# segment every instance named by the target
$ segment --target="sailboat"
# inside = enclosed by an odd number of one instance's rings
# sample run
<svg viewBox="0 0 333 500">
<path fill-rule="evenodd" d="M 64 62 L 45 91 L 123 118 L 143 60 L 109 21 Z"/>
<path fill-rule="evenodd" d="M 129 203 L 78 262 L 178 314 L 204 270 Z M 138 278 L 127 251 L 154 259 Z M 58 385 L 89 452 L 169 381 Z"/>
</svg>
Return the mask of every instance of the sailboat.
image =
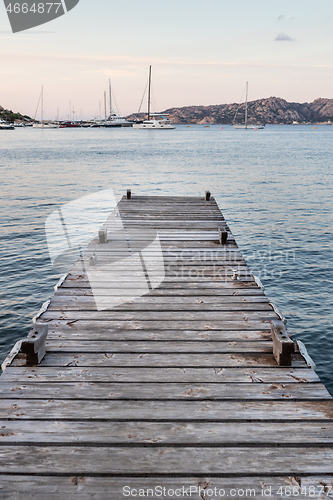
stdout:
<svg viewBox="0 0 333 500">
<path fill-rule="evenodd" d="M 59 128 L 59 126 L 55 124 L 49 123 L 50 122 L 45 123 L 43 117 L 43 105 L 44 101 L 43 96 L 43 87 L 42 85 L 41 93 L 39 98 L 35 115 L 34 119 L 36 118 L 37 110 L 38 112 L 39 102 L 41 102 L 41 122 L 39 123 L 35 123 L 33 124 L 33 128 L 52 129 Z"/>
<path fill-rule="evenodd" d="M 132 126 L 132 122 L 126 120 L 125 117 L 117 115 L 115 111 L 113 109 L 112 102 L 111 81 L 109 78 L 109 106 L 110 104 L 109 116 L 110 117 L 106 118 L 106 93 L 104 94 L 105 116 L 105 120 L 99 125 L 102 127 L 130 127 Z"/>
<path fill-rule="evenodd" d="M 246 92 L 245 111 L 245 119 L 244 124 L 237 124 L 233 123 L 233 127 L 236 129 L 251 129 L 253 130 L 264 129 L 264 125 L 262 125 L 248 124 L 248 82 L 246 82 Z M 237 115 L 238 107 L 237 110 L 233 121 L 235 121 L 236 115 Z"/>
<path fill-rule="evenodd" d="M 149 78 L 148 83 L 149 81 L 148 90 L 148 114 L 147 119 L 140 123 L 134 123 L 132 128 L 139 129 L 174 129 L 175 127 L 171 124 L 169 119 L 165 117 L 169 115 L 158 113 L 150 113 L 151 103 L 151 66 L 149 66 Z"/>
</svg>

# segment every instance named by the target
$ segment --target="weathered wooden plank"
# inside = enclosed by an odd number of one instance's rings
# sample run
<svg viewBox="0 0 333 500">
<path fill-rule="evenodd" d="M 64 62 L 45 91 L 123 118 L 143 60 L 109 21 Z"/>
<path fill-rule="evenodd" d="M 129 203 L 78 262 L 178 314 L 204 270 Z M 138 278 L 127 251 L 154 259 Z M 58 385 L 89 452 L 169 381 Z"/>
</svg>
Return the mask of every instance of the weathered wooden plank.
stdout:
<svg viewBox="0 0 333 500">
<path fill-rule="evenodd" d="M 222 277 L 229 276 L 234 268 L 238 271 L 240 275 L 251 275 L 248 266 L 241 260 L 234 262 L 226 262 L 218 265 L 214 263 L 203 263 L 200 265 L 195 265 L 189 262 L 185 265 L 181 263 L 173 263 L 175 264 L 164 263 L 164 268 L 166 276 L 175 276 L 182 278 L 188 276 L 196 278 L 198 273 L 203 276 L 214 276 L 218 275 Z M 115 260 L 108 257 L 113 257 L 105 254 L 100 255 L 97 253 L 97 266 L 90 266 L 88 257 L 83 261 L 86 269 L 94 271 L 102 270 L 106 272 L 114 271 Z M 136 273 L 138 269 L 138 263 L 125 258 L 120 261 L 116 261 L 117 265 L 117 271 L 121 271 L 124 277 L 133 272 Z M 78 261 L 71 269 L 71 273 L 72 277 L 75 273 L 82 274 L 82 261 Z M 149 263 L 153 264 L 157 262 L 149 258 Z"/>
<path fill-rule="evenodd" d="M 133 305 L 140 307 L 154 306 L 159 307 L 163 305 L 166 307 L 174 307 L 176 303 L 180 307 L 192 306 L 209 307 L 258 307 L 266 307 L 272 308 L 267 298 L 262 295 L 246 295 L 242 296 L 232 294 L 223 296 L 223 300 L 220 296 L 211 295 L 209 296 L 195 297 L 188 295 L 177 298 L 166 296 L 156 296 L 152 294 L 148 294 L 131 301 Z M 57 305 L 62 304 L 66 305 L 75 304 L 81 304 L 86 305 L 93 304 L 94 296 L 99 296 L 98 292 L 96 295 L 95 291 L 88 295 L 78 294 L 74 291 L 70 295 L 57 292 L 51 300 L 51 305 Z M 103 289 L 98 290 L 103 296 L 108 297 L 107 293 Z M 109 297 L 114 297 L 111 293 Z"/>
<path fill-rule="evenodd" d="M 220 246 L 218 235 L 216 238 L 206 239 L 189 239 L 179 240 L 175 238 L 173 239 L 170 237 L 162 239 L 163 247 L 169 250 L 179 250 L 184 249 L 191 250 L 196 249 L 206 250 L 208 249 L 215 250 L 217 246 Z M 232 247 L 236 249 L 238 248 L 232 236 L 230 239 L 228 237 L 227 248 Z M 110 241 L 105 244 L 106 248 L 112 248 Z M 194 242 L 198 247 L 199 248 L 194 248 Z M 92 249 L 94 245 L 90 245 L 89 248 Z M 141 240 L 135 240 L 138 241 L 146 241 L 146 239 Z M 97 239 L 95 242 L 95 244 L 99 244 Z"/>
<path fill-rule="evenodd" d="M 224 262 L 237 262 L 239 261 L 244 262 L 244 258 L 240 250 L 236 246 L 224 247 L 218 246 L 210 249 L 205 248 L 203 249 L 196 247 L 185 249 L 187 250 L 174 248 L 174 249 L 162 246 L 163 261 L 170 263 L 176 262 L 189 262 L 191 259 L 194 263 L 197 262 L 199 266 L 201 261 L 202 263 L 219 261 Z M 129 253 L 129 248 L 125 246 L 121 249 L 119 249 L 111 242 L 104 245 L 99 245 L 94 239 L 83 252 L 83 255 L 90 255 L 94 251 L 101 255 L 108 255 L 120 258 L 128 257 Z M 145 255 L 147 255 L 154 260 L 160 257 L 160 253 L 153 249 L 147 248 L 145 250 Z"/>
<path fill-rule="evenodd" d="M 53 340 L 84 341 L 102 341 L 107 342 L 111 340 L 122 341 L 134 340 L 141 341 L 149 340 L 174 342 L 177 341 L 211 341 L 238 342 L 244 340 L 249 342 L 256 341 L 271 341 L 271 336 L 268 324 L 267 330 L 208 330 L 204 331 L 186 330 L 158 330 L 154 329 L 136 330 L 126 329 L 128 330 L 115 329 L 106 322 L 86 322 L 76 321 L 72 322 L 60 321 L 47 322 L 50 328 L 48 336 L 49 341 Z"/>
<path fill-rule="evenodd" d="M 186 272 L 176 272 L 176 271 L 169 275 L 166 274 L 162 284 L 165 286 L 169 286 L 175 283 L 179 288 L 183 283 L 186 287 L 186 283 L 193 286 L 197 283 L 205 284 L 209 283 L 216 282 L 221 286 L 221 282 L 233 282 L 233 270 L 228 268 L 227 273 L 223 271 L 209 274 L 205 274 L 197 270 Z M 93 274 L 92 275 L 97 286 L 100 283 L 106 282 L 110 288 L 112 287 L 116 287 L 124 288 L 127 282 L 130 284 L 130 288 L 141 288 L 142 270 L 133 271 L 132 276 L 130 271 L 126 272 L 110 272 L 102 267 L 99 274 L 95 278 Z M 71 273 L 65 282 L 76 281 L 88 281 L 88 275 L 83 271 L 80 273 Z M 255 283 L 253 277 L 250 273 L 242 272 L 238 276 L 237 283 Z M 104 275 L 100 273 L 106 273 Z"/>
<path fill-rule="evenodd" d="M 0 472 L 19 473 L 24 469 L 27 473 L 49 473 L 50 467 L 53 473 L 70 473 L 74 475 L 97 474 L 123 474 L 125 470 L 127 474 L 131 473 L 142 474 L 184 474 L 188 475 L 209 474 L 231 474 L 247 475 L 252 473 L 254 464 L 253 449 L 244 447 L 235 448 L 227 447 L 201 448 L 143 447 L 139 448 L 99 447 L 85 447 L 84 453 L 81 447 L 68 446 L 64 447 L 40 446 L 17 446 L 13 447 L 3 446 L 0 449 Z M 287 448 L 266 446 L 266 448 L 257 448 L 255 452 L 255 467 L 263 474 L 333 474 L 333 449 L 328 447 L 311 448 L 307 447 Z"/>
<path fill-rule="evenodd" d="M 215 229 L 209 229 L 199 230 L 198 228 L 194 229 L 189 227 L 181 228 L 175 227 L 168 229 L 162 228 L 158 229 L 158 233 L 160 241 L 169 240 L 174 240 L 178 242 L 181 241 L 208 241 L 215 240 L 219 238 L 218 229 L 215 225 Z M 140 231 L 135 231 L 132 241 L 147 241 L 147 235 Z M 126 229 L 133 229 L 144 228 L 148 226 L 137 224 L 126 224 Z M 105 229 L 113 229 L 115 225 L 106 223 L 104 226 Z M 222 224 L 218 222 L 219 225 L 226 229 L 226 225 Z M 114 237 L 118 236 L 115 230 L 114 232 Z M 233 239 L 233 237 L 229 231 L 229 233 L 231 238 Z M 104 241 L 102 242 L 99 243 L 105 243 Z"/>
<path fill-rule="evenodd" d="M 222 226 L 227 227 L 226 221 L 222 218 L 217 216 L 210 217 L 206 215 L 193 214 L 189 213 L 187 218 L 182 218 L 177 215 L 168 213 L 164 215 L 161 213 L 155 215 L 142 212 L 136 216 L 134 213 L 122 214 L 121 217 L 121 221 L 125 228 L 147 227 L 156 229 L 157 230 L 173 229 L 184 230 L 197 230 L 201 231 L 208 230 L 215 230 L 218 223 Z M 107 221 L 106 226 L 116 229 L 115 225 L 111 221 Z"/>
<path fill-rule="evenodd" d="M 259 294 L 263 292 L 261 289 L 257 287 L 255 281 L 243 281 L 239 280 L 235 281 L 230 280 L 218 282 L 214 281 L 205 280 L 203 281 L 194 282 L 184 281 L 180 283 L 173 281 L 161 284 L 159 288 L 154 289 L 154 293 L 158 294 L 159 293 L 164 294 L 164 293 L 184 295 L 191 293 L 199 295 L 206 293 L 210 295 L 216 291 L 217 292 L 226 290 L 230 291 L 247 290 L 251 292 L 257 290 Z M 99 282 L 94 282 L 94 289 L 108 289 L 110 294 L 110 290 L 122 290 L 127 288 L 131 289 L 133 288 L 138 289 L 138 285 L 134 285 L 129 281 L 125 281 L 118 284 L 114 281 L 111 288 L 109 281 L 101 281 Z M 77 279 L 68 279 L 62 284 L 62 288 L 77 288 L 81 289 L 85 288 L 92 289 L 88 279 L 75 278 Z"/>
<path fill-rule="evenodd" d="M 195 300 L 201 299 L 209 303 L 218 302 L 228 302 L 236 300 L 267 302 L 268 300 L 261 289 L 253 286 L 247 287 L 242 286 L 238 288 L 228 286 L 211 288 L 207 285 L 206 288 L 195 289 L 194 287 L 181 289 L 164 287 L 156 288 L 144 296 L 135 300 L 138 301 L 164 301 L 173 303 L 175 296 L 180 303 L 189 302 Z M 61 286 L 57 291 L 55 296 L 84 296 L 103 295 L 108 296 L 108 292 L 106 288 L 98 288 L 94 286 L 94 292 L 90 288 L 82 288 L 76 287 L 75 290 Z M 120 290 L 115 295 L 121 297 Z M 113 296 L 111 291 L 110 296 Z"/>
<path fill-rule="evenodd" d="M 250 352 L 242 353 L 206 353 L 203 348 L 203 352 L 190 353 L 158 352 L 124 352 L 78 353 L 79 354 L 53 352 L 48 354 L 41 363 L 42 367 L 50 366 L 61 367 L 69 366 L 90 367 L 90 369 L 95 366 L 106 367 L 119 366 L 138 367 L 142 366 L 149 367 L 236 367 L 240 366 L 245 367 L 257 366 L 268 367 L 275 367 L 276 363 L 272 351 L 269 353 L 254 353 Z M 21 360 L 17 358 L 13 361 L 12 366 L 20 366 L 25 365 L 25 360 Z M 300 356 L 295 355 L 294 360 L 294 367 L 298 360 L 302 366 L 304 362 Z"/>
<path fill-rule="evenodd" d="M 152 368 L 126 368 L 121 367 L 104 369 L 94 368 L 88 371 L 77 367 L 66 367 L 58 370 L 59 379 L 54 379 L 54 369 L 45 367 L 42 373 L 38 374 L 37 382 L 45 382 L 55 384 L 61 384 L 69 381 L 80 382 L 129 382 L 134 381 L 138 383 L 151 382 L 205 383 L 209 382 L 222 383 L 269 383 L 273 384 L 300 383 L 311 383 L 320 381 L 316 373 L 308 368 L 282 368 L 278 367 L 266 368 Z M 20 378 L 21 371 L 12 366 L 2 380 L 0 398 L 13 397 L 13 392 L 17 396 L 29 398 L 34 397 L 34 392 L 37 388 L 33 385 L 36 371 L 27 373 L 25 384 Z M 107 392 L 107 385 L 103 387 Z"/>
<path fill-rule="evenodd" d="M 79 372 L 76 380 L 81 381 L 85 379 L 91 382 L 87 384 L 69 384 L 64 381 L 74 381 L 74 373 L 66 372 L 63 377 L 61 371 L 57 370 L 52 374 L 63 382 L 57 383 L 45 382 L 51 378 L 42 374 L 23 372 L 19 383 L 28 383 L 33 381 L 36 383 L 31 392 L 31 397 L 41 400 L 52 399 L 112 400 L 200 400 L 245 400 L 250 401 L 277 400 L 330 400 L 331 398 L 327 390 L 322 384 L 314 383 L 309 384 L 305 383 L 270 384 L 258 383 L 225 383 L 221 382 L 215 383 L 171 383 L 167 382 L 161 383 L 137 383 L 109 382 L 103 385 L 101 383 L 105 376 L 93 384 L 92 380 L 97 378 L 95 372 L 91 370 L 80 379 Z M 22 391 L 19 384 L 9 390 L 13 396 L 18 398 Z M 22 398 L 27 398 L 25 390 Z M 9 375 L 5 380 L 12 381 Z"/>
<path fill-rule="evenodd" d="M 141 215 L 152 220 L 164 217 L 174 220 L 176 223 L 180 220 L 186 221 L 191 220 L 191 218 L 197 217 L 202 219 L 215 220 L 224 220 L 223 216 L 217 206 L 203 207 L 199 205 L 197 206 L 193 204 L 184 204 L 172 206 L 161 203 L 160 205 L 150 205 L 150 203 L 145 205 L 137 203 L 132 207 L 118 206 L 119 210 L 119 215 L 121 219 L 126 221 L 126 219 L 137 218 L 139 219 Z M 108 220 L 111 221 L 115 218 L 115 215 L 111 215 Z"/>
<path fill-rule="evenodd" d="M 122 420 L 134 421 L 138 420 L 155 421 L 194 421 L 223 421 L 233 420 L 237 421 L 262 420 L 286 421 L 295 420 L 316 420 L 323 421 L 323 426 L 328 419 L 333 419 L 333 399 L 302 401 L 279 400 L 249 401 L 227 400 L 222 401 L 180 400 L 148 401 L 123 400 L 120 405 L 119 400 L 102 400 L 98 399 L 84 400 L 59 400 L 52 398 L 45 400 L 36 399 L 22 400 L 15 399 L 13 390 L 13 399 L 0 400 L 0 413 L 3 419 L 17 419 L 32 420 L 36 419 L 67 420 Z"/>
<path fill-rule="evenodd" d="M 298 496 L 302 498 L 302 490 L 304 498 L 310 497 L 310 490 L 315 498 L 326 499 L 332 499 L 333 481 L 333 475 L 313 476 L 294 476 L 290 474 L 286 476 L 266 476 L 260 475 L 256 477 L 246 476 L 238 477 L 232 476 L 212 477 L 201 475 L 197 477 L 163 477 L 159 476 L 147 477 L 92 477 L 88 475 L 82 476 L 40 476 L 0 475 L 0 492 L 4 498 L 12 498 L 16 500 L 23 500 L 33 498 L 37 500 L 55 500 L 74 499 L 87 500 L 93 498 L 100 500 L 114 500 L 122 498 L 138 496 L 140 494 L 152 498 L 162 497 L 166 500 L 175 500 L 176 495 L 193 500 L 201 499 L 206 500 L 215 499 L 220 500 L 225 497 L 242 498 L 250 497 L 258 499 L 268 497 L 273 500 L 289 499 Z"/>
<path fill-rule="evenodd" d="M 189 341 L 185 342 L 178 341 L 166 342 L 153 340 L 149 341 L 139 341 L 135 340 L 131 341 L 85 341 L 81 340 L 73 341 L 68 340 L 62 341 L 48 340 L 46 344 L 48 354 L 57 352 L 76 353 L 94 353 L 99 352 L 103 353 L 130 352 L 159 352 L 164 354 L 169 353 L 236 353 L 244 352 L 245 353 L 272 353 L 273 345 L 271 341 L 235 342 L 210 342 L 206 341 L 194 342 Z"/>
<path fill-rule="evenodd" d="M 129 310 L 123 311 L 116 311 L 112 309 L 107 311 L 85 311 L 81 309 L 80 311 L 66 311 L 60 309 L 56 310 L 47 310 L 41 317 L 44 321 L 48 319 L 65 319 L 72 320 L 76 319 L 96 321 L 125 321 L 127 322 L 134 321 L 138 322 L 143 321 L 147 322 L 152 321 L 156 322 L 161 321 L 161 322 L 172 321 L 174 322 L 186 320 L 188 323 L 204 321 L 210 322 L 213 318 L 215 323 L 219 321 L 231 322 L 236 320 L 240 323 L 243 321 L 270 321 L 279 319 L 277 315 L 273 310 L 269 311 L 219 311 L 214 311 L 214 313 L 198 311 L 193 312 L 189 311 L 173 311 L 169 313 L 168 311 L 141 311 L 143 310 L 133 311 Z"/>
<path fill-rule="evenodd" d="M 210 259 L 209 257 L 205 260 L 200 261 L 189 258 L 187 259 L 180 259 L 168 257 L 169 258 L 164 257 L 163 260 L 164 266 L 170 270 L 180 269 L 178 267 L 191 268 L 193 267 L 201 269 L 208 266 L 214 269 L 221 267 L 236 267 L 240 266 L 245 267 L 247 266 L 246 262 L 239 256 L 235 256 L 234 260 L 227 257 L 224 261 L 221 257 L 214 259 Z M 84 262 L 89 264 L 89 259 L 92 255 L 96 255 L 98 265 L 103 264 L 109 264 L 116 260 L 124 269 L 126 260 L 131 254 L 122 255 L 114 254 L 114 253 L 101 250 L 97 250 L 95 251 L 87 251 L 83 253 Z M 149 262 L 155 264 L 159 263 L 161 260 L 154 256 L 149 256 Z M 127 262 L 130 267 L 132 262 Z M 124 260 L 125 262 L 119 262 Z"/>
<path fill-rule="evenodd" d="M 126 300 L 126 296 L 119 297 L 115 296 L 103 296 L 99 296 L 98 303 L 100 307 L 104 302 L 107 308 L 112 308 L 112 311 L 154 311 L 158 312 L 179 311 L 189 312 L 201 311 L 199 312 L 207 311 L 212 312 L 214 316 L 216 311 L 224 311 L 229 312 L 233 311 L 238 312 L 272 311 L 272 307 L 269 303 L 255 302 L 249 303 L 243 302 L 239 303 L 235 302 L 219 303 L 211 304 L 205 302 L 201 299 L 194 300 L 190 303 L 183 304 L 176 301 L 173 303 L 162 303 L 142 302 L 137 303 L 136 300 Z M 71 297 L 64 296 L 53 298 L 47 311 L 96 311 L 97 307 L 94 297 L 90 298 L 81 296 L 77 297 L 73 296 Z"/>
<path fill-rule="evenodd" d="M 87 421 L 38 421 L 38 435 L 36 431 L 36 423 L 32 421 L 12 421 L 0 420 L 0 446 L 12 444 L 65 444 L 70 443 L 74 444 L 105 445 L 131 445 L 144 444 L 151 445 L 174 444 L 190 446 L 200 445 L 211 446 L 254 445 L 258 446 L 267 445 L 296 445 L 309 446 L 317 444 L 333 446 L 333 422 L 305 422 L 261 422 L 259 426 L 257 422 L 180 422 L 176 423 L 172 422 L 107 422 L 103 421 L 98 423 Z"/>
<path fill-rule="evenodd" d="M 69 327 L 77 329 L 91 328 L 91 334 L 98 329 L 111 332 L 116 331 L 120 329 L 129 331 L 134 330 L 143 330 L 151 332 L 156 330 L 156 332 L 164 330 L 182 330 L 196 332 L 200 331 L 203 335 L 208 332 L 217 331 L 221 332 L 224 330 L 229 332 L 236 331 L 265 331 L 270 332 L 271 322 L 268 320 L 243 320 L 217 321 L 213 320 L 207 321 L 152 321 L 138 321 L 120 320 L 106 321 L 97 320 L 69 319 L 66 314 L 64 317 L 47 319 L 43 316 L 38 322 L 43 323 L 44 320 L 49 325 L 58 326 L 67 324 Z M 225 340 L 227 337 L 219 338 Z M 269 332 L 269 339 L 271 337 Z"/>
<path fill-rule="evenodd" d="M 236 304 L 240 305 L 245 304 L 269 304 L 269 300 L 262 294 L 253 294 L 248 293 L 243 295 L 233 292 L 229 292 L 229 294 L 217 295 L 213 294 L 209 295 L 193 296 L 190 294 L 177 296 L 176 302 L 173 296 L 150 293 L 144 296 L 138 298 L 132 301 L 135 305 L 140 305 L 144 306 L 148 304 L 166 304 L 172 306 L 177 302 L 181 306 L 197 304 L 208 305 L 221 305 Z M 72 302 L 82 301 L 88 303 L 92 301 L 93 297 L 101 295 L 108 297 L 106 289 L 97 289 L 87 291 L 86 289 L 78 289 L 71 291 L 65 289 L 59 288 L 51 300 L 51 304 L 62 303 L 68 304 Z M 120 293 L 115 295 L 121 298 Z M 115 297 L 111 293 L 109 297 Z M 128 298 L 125 294 L 124 299 Z"/>
</svg>

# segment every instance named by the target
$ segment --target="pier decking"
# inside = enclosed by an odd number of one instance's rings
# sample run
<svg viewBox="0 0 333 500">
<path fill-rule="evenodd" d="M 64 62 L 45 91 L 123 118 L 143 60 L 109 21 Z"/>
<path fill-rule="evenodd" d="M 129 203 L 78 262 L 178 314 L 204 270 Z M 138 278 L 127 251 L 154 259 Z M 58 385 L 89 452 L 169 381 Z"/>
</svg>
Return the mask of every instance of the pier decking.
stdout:
<svg viewBox="0 0 333 500">
<path fill-rule="evenodd" d="M 0 499 L 88 499 L 115 500 L 137 496 L 155 498 L 260 498 L 333 498 L 333 400 L 317 376 L 297 350 L 289 356 L 290 363 L 279 365 L 273 354 L 272 325 L 284 325 L 251 273 L 213 197 L 133 197 L 129 192 L 118 205 L 119 215 L 113 214 L 106 226 L 110 240 L 103 244 L 103 234 L 91 243 L 54 295 L 48 308 L 37 320 L 37 325 L 47 325 L 46 355 L 39 365 L 27 367 L 24 355 L 17 356 L 0 377 Z M 148 233 L 153 238 L 157 230 L 162 247 L 165 277 L 156 276 L 156 269 L 162 261 L 157 246 L 151 245 L 144 249 Z M 97 269 L 94 281 L 88 279 L 87 267 L 103 264 L 105 275 Z M 145 293 L 131 298 L 132 289 Z M 121 220 L 124 230 L 120 229 L 117 220 Z"/>
</svg>

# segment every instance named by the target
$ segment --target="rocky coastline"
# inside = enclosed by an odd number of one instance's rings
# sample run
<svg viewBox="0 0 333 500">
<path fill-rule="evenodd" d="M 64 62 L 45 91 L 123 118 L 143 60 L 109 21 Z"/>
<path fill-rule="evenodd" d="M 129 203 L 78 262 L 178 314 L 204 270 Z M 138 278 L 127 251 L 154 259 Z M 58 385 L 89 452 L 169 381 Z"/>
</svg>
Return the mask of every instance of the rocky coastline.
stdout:
<svg viewBox="0 0 333 500">
<path fill-rule="evenodd" d="M 248 102 L 248 122 L 255 124 L 302 124 L 309 123 L 313 124 L 333 122 L 333 99 L 327 99 L 319 98 L 310 103 L 302 103 L 288 102 L 282 98 L 270 97 L 269 98 L 261 99 Z M 245 108 L 245 102 L 240 105 L 236 103 L 226 104 L 204 106 L 190 106 L 166 109 L 163 113 L 169 115 L 170 121 L 176 124 L 201 124 L 205 125 L 216 124 L 232 124 L 235 118 L 235 123 L 240 123 L 244 122 Z M 144 113 L 136 113 L 125 117 L 129 120 L 144 119 L 147 115 Z"/>
<path fill-rule="evenodd" d="M 269 98 L 261 99 L 248 102 L 248 124 L 329 124 L 333 123 L 333 99 L 319 98 L 310 103 L 304 103 L 288 102 L 282 98 L 270 97 Z M 161 114 L 167 114 L 171 122 L 177 124 L 197 124 L 201 125 L 243 123 L 245 114 L 245 103 L 240 104 L 234 103 L 229 104 L 221 104 L 205 106 L 195 106 L 175 107 L 164 110 Z M 34 121 L 29 116 L 19 113 L 15 113 L 0 106 L 0 120 L 10 123 L 30 123 Z M 146 118 L 146 113 L 133 113 L 125 118 L 130 121 L 137 120 L 142 120 Z"/>
</svg>

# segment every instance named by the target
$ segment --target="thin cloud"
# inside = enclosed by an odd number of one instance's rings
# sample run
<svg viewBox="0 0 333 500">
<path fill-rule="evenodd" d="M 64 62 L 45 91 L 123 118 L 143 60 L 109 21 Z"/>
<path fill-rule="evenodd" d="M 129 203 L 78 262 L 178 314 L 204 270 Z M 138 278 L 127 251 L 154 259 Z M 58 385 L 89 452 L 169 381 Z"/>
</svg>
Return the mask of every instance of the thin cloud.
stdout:
<svg viewBox="0 0 333 500">
<path fill-rule="evenodd" d="M 291 42 L 296 41 L 285 33 L 279 33 L 274 40 L 277 41 L 284 41 Z"/>
<path fill-rule="evenodd" d="M 132 71 L 125 70 L 121 70 L 104 68 L 105 69 L 89 70 L 83 71 L 80 73 L 85 74 L 101 74 L 106 76 L 110 78 L 118 77 L 137 76 L 137 73 Z"/>
<path fill-rule="evenodd" d="M 18 53 L 3 51 L 0 50 L 0 60 L 7 63 L 15 63 L 19 71 L 18 63 L 22 64 L 26 63 L 37 62 L 49 63 L 53 66 L 58 63 L 62 64 L 66 63 L 72 67 L 79 66 L 82 68 L 82 72 L 92 71 L 103 72 L 103 74 L 111 74 L 104 71 L 112 64 L 112 72 L 116 70 L 135 71 L 138 69 L 146 68 L 149 64 L 163 66 L 168 68 L 185 67 L 218 67 L 255 68 L 322 68 L 333 69 L 332 63 L 326 64 L 315 64 L 273 63 L 268 61 L 262 62 L 252 62 L 244 61 L 234 62 L 219 60 L 199 60 L 167 58 L 162 58 L 158 57 L 154 58 L 150 57 L 145 58 L 133 56 L 85 56 L 74 54 L 44 54 L 28 52 L 24 53 Z M 91 70 L 87 69 L 87 64 L 90 64 Z M 95 65 L 100 65 L 100 67 L 94 70 Z"/>
<path fill-rule="evenodd" d="M 281 14 L 281 15 L 278 16 L 277 21 L 280 21 L 285 19 L 285 16 Z"/>
</svg>

